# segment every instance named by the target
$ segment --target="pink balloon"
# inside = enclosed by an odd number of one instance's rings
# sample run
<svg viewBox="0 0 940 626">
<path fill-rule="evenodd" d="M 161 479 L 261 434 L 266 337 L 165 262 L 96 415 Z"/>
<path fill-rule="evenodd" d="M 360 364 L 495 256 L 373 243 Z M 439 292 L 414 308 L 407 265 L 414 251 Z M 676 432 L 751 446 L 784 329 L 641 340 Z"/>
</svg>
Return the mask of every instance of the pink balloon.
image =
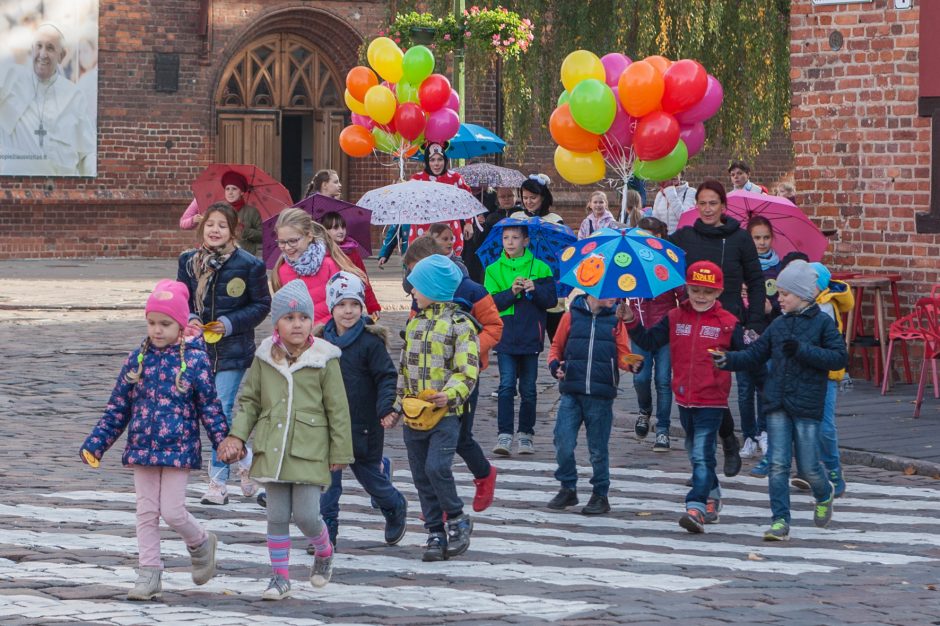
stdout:
<svg viewBox="0 0 940 626">
<path fill-rule="evenodd" d="M 677 113 L 675 117 L 680 124 L 685 125 L 690 125 L 696 122 L 702 122 L 710 118 L 718 112 L 723 100 L 723 89 L 719 81 L 713 76 L 709 74 L 707 78 L 708 82 L 706 92 L 699 102 L 681 113 Z"/>
<path fill-rule="evenodd" d="M 684 125 L 680 126 L 680 139 L 685 142 L 688 152 L 690 158 L 700 152 L 704 144 L 706 134 L 703 122 L 697 122 L 690 125 Z"/>
<path fill-rule="evenodd" d="M 614 142 L 618 142 L 624 146 L 631 146 L 636 119 L 629 115 L 623 108 L 619 98 L 618 88 L 613 86 L 612 90 L 614 93 L 617 109 L 614 120 L 610 127 L 604 136 Z"/>
<path fill-rule="evenodd" d="M 383 80 L 381 84 L 382 85 L 386 87 L 394 93 L 398 92 L 397 91 L 397 83 L 390 83 L 389 81 L 385 81 Z"/>
<path fill-rule="evenodd" d="M 371 131 L 376 125 L 375 121 L 370 117 L 368 115 L 364 115 L 353 113 L 351 117 L 352 123 L 358 125 L 362 126 Z"/>
<path fill-rule="evenodd" d="M 605 70 L 606 80 L 607 85 L 611 87 L 616 87 L 618 83 L 621 74 L 632 62 L 630 58 L 623 54 L 614 52 L 605 55 L 601 58 L 601 62 Z"/>
<path fill-rule="evenodd" d="M 604 158 L 615 163 L 625 162 L 631 145 L 622 143 L 609 137 L 609 133 L 601 136 L 599 150 Z"/>
<path fill-rule="evenodd" d="M 428 142 L 442 142 L 447 141 L 455 136 L 459 129 L 459 117 L 456 112 L 445 107 L 432 112 L 429 116 L 425 130 L 425 137 Z"/>
<path fill-rule="evenodd" d="M 460 98 L 458 93 L 453 89 L 451 89 L 450 95 L 445 107 L 459 113 L 460 102 Z"/>
</svg>

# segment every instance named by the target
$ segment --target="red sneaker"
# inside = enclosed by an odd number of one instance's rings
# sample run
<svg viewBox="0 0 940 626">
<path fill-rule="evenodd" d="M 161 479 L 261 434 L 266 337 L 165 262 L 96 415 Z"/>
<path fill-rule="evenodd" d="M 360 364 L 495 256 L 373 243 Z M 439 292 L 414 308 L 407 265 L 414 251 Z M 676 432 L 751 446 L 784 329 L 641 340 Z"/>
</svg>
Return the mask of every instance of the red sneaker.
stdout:
<svg viewBox="0 0 940 626">
<path fill-rule="evenodd" d="M 489 474 L 483 478 L 473 480 L 476 489 L 472 507 L 475 512 L 481 512 L 487 509 L 492 503 L 494 496 L 497 468 L 491 465 Z"/>
</svg>

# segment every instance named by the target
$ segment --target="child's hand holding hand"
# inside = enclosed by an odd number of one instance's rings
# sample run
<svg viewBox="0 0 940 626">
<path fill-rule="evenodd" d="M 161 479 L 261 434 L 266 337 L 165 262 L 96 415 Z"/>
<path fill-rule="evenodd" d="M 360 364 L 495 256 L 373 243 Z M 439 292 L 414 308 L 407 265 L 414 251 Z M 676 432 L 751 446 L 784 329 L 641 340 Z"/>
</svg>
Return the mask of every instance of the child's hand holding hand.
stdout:
<svg viewBox="0 0 940 626">
<path fill-rule="evenodd" d="M 709 349 L 709 353 L 713 360 L 715 366 L 720 369 L 724 368 L 727 363 L 727 354 L 720 350 Z"/>
<path fill-rule="evenodd" d="M 392 428 L 396 426 L 400 418 L 399 413 L 391 412 L 379 420 L 383 428 L 388 429 Z"/>
<path fill-rule="evenodd" d="M 447 406 L 448 402 L 448 398 L 446 393 L 442 392 L 438 392 L 431 395 L 428 395 L 425 399 L 429 402 L 433 403 L 437 407 L 439 408 Z"/>
<path fill-rule="evenodd" d="M 219 444 L 216 453 L 218 458 L 225 463 L 233 463 L 245 457 L 246 451 L 244 447 L 244 443 L 236 437 L 229 435 Z"/>
<path fill-rule="evenodd" d="M 553 360 L 549 364 L 549 368 L 552 375 L 555 379 L 560 380 L 564 379 L 565 372 L 564 371 L 565 365 L 564 361 Z"/>
<path fill-rule="evenodd" d="M 346 464 L 331 464 L 330 467 L 330 471 L 332 472 L 345 470 L 348 465 Z"/>
<path fill-rule="evenodd" d="M 622 320 L 627 323 L 633 322 L 635 315 L 631 306 L 625 301 L 620 303 L 617 307 L 616 311 L 616 315 Z"/>
</svg>

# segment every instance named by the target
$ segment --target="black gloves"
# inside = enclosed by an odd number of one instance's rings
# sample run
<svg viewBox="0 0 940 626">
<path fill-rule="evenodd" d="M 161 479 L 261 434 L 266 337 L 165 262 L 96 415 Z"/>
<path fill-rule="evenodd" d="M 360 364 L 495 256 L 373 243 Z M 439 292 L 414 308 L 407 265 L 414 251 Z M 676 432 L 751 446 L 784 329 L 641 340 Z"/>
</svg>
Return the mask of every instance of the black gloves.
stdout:
<svg viewBox="0 0 940 626">
<path fill-rule="evenodd" d="M 791 358 L 796 355 L 798 351 L 800 346 L 800 342 L 795 339 L 788 339 L 783 342 L 782 347 L 782 352 L 786 357 Z"/>
</svg>

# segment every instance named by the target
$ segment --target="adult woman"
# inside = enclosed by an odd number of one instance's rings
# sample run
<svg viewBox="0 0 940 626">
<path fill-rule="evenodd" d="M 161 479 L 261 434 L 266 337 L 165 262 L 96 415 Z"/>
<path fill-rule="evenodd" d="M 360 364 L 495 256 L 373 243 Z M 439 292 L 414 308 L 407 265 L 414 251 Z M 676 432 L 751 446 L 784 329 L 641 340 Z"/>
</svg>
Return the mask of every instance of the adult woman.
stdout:
<svg viewBox="0 0 940 626">
<path fill-rule="evenodd" d="M 747 329 L 756 333 L 762 332 L 766 324 L 764 309 L 766 293 L 762 270 L 756 247 L 750 235 L 743 229 L 738 221 L 724 214 L 727 204 L 727 196 L 724 186 L 716 180 L 710 179 L 703 182 L 696 191 L 696 205 L 699 216 L 693 226 L 680 228 L 670 236 L 671 241 L 685 251 L 687 266 L 704 259 L 720 265 L 724 275 L 724 290 L 719 299 L 723 308 L 734 314 Z M 734 435 L 732 416 L 728 410 L 719 431 L 725 453 L 725 476 L 735 476 L 740 470 L 739 442 Z M 745 283 L 748 296 L 748 304 L 746 310 L 742 296 L 742 287 Z"/>
<path fill-rule="evenodd" d="M 330 169 L 324 169 L 317 172 L 309 183 L 303 197 L 307 197 L 314 193 L 319 193 L 334 198 L 340 198 L 342 191 L 342 186 L 337 171 Z"/>
<path fill-rule="evenodd" d="M 424 155 L 425 165 L 424 170 L 413 175 L 411 180 L 427 181 L 453 185 L 472 193 L 470 188 L 459 173 L 449 169 L 449 158 L 445 155 L 446 144 L 431 143 L 426 147 Z M 453 232 L 455 237 L 454 253 L 459 256 L 463 249 L 464 229 L 460 220 L 448 220 L 446 222 Z M 412 224 L 408 240 L 409 244 L 418 237 L 426 234 L 430 224 Z"/>
<path fill-rule="evenodd" d="M 177 280 L 187 285 L 191 320 L 215 333 L 205 337 L 215 376 L 215 386 L 227 420 L 231 425 L 233 404 L 242 378 L 252 361 L 255 350 L 254 330 L 269 313 L 271 301 L 264 262 L 234 244 L 234 235 L 238 227 L 238 216 L 228 203 L 218 202 L 209 207 L 198 227 L 200 247 L 183 253 L 179 258 Z M 226 504 L 228 500 L 226 484 L 230 474 L 228 465 L 219 461 L 213 452 L 209 473 L 209 488 L 202 500 L 204 504 Z M 249 459 L 238 464 L 243 494 L 249 497 L 255 494 L 256 486 L 248 477 Z"/>
<path fill-rule="evenodd" d="M 249 188 L 246 178 L 235 171 L 228 171 L 222 177 L 221 182 L 224 189 L 225 201 L 233 207 L 238 217 L 239 231 L 237 235 L 239 245 L 247 252 L 252 255 L 256 255 L 262 242 L 262 222 L 259 211 L 253 206 L 246 204 L 244 200 L 244 195 Z"/>
</svg>

